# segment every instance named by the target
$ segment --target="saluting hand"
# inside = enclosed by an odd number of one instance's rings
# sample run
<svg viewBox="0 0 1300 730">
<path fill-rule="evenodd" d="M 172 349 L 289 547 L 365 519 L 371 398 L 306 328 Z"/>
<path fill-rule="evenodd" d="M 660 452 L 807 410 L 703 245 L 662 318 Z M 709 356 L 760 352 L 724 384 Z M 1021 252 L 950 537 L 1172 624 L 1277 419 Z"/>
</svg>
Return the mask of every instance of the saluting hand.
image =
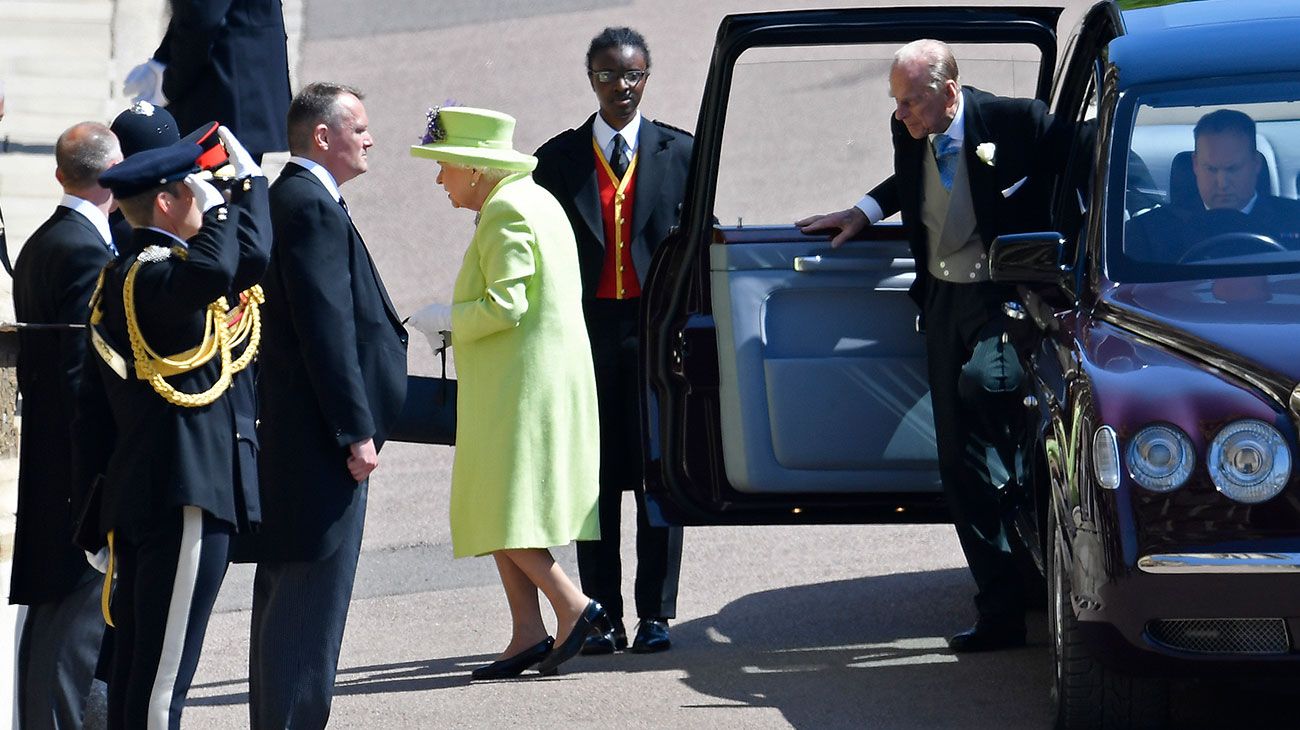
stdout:
<svg viewBox="0 0 1300 730">
<path fill-rule="evenodd" d="M 372 438 L 368 438 L 349 445 L 350 454 L 347 460 L 347 467 L 354 480 L 359 483 L 367 479 L 369 474 L 378 466 L 377 452 Z"/>
<path fill-rule="evenodd" d="M 838 247 L 858 234 L 869 225 L 869 219 L 863 211 L 855 206 L 844 210 L 828 214 L 809 216 L 794 223 L 805 235 L 839 229 L 839 233 L 834 236 L 831 240 L 832 247 Z"/>
</svg>

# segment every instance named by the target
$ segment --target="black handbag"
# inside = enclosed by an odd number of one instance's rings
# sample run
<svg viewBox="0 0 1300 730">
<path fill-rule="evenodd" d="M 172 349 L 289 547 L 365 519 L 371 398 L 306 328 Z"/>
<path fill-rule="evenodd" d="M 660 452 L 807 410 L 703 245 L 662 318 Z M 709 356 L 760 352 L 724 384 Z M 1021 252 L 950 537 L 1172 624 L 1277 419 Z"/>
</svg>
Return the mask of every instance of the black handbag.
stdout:
<svg viewBox="0 0 1300 730">
<path fill-rule="evenodd" d="M 457 381 L 446 376 L 446 352 L 448 345 L 444 342 L 443 346 L 435 352 L 441 357 L 442 373 L 441 377 L 408 376 L 406 394 L 402 410 L 396 422 L 388 433 L 387 440 L 430 444 L 455 445 L 457 390 Z"/>
</svg>

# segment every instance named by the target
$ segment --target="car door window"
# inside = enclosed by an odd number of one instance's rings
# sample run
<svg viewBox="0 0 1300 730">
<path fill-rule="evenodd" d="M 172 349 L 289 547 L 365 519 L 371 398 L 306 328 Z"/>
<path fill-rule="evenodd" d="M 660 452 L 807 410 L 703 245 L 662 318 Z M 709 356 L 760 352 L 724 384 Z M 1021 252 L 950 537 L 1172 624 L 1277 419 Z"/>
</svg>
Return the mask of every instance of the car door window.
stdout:
<svg viewBox="0 0 1300 730">
<path fill-rule="evenodd" d="M 889 94 L 888 71 L 898 44 L 759 47 L 747 49 L 734 66 L 720 157 L 714 215 L 723 226 L 784 225 L 811 214 L 841 209 L 856 202 L 862 193 L 893 172 L 889 122 L 895 105 Z M 1042 52 L 1025 44 L 952 44 L 962 83 L 1005 96 L 1034 97 Z"/>
</svg>

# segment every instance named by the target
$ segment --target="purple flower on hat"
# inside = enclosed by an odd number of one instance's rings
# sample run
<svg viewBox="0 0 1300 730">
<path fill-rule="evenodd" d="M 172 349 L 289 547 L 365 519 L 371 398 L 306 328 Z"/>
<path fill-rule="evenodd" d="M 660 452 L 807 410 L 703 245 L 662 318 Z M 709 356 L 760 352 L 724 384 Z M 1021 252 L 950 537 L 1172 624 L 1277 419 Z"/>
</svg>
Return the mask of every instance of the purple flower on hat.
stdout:
<svg viewBox="0 0 1300 730">
<path fill-rule="evenodd" d="M 460 105 L 454 100 L 448 98 L 442 105 L 430 108 L 426 113 L 427 121 L 426 129 L 420 144 L 430 144 L 439 142 L 445 139 L 447 135 L 445 130 L 439 123 L 439 112 L 444 108 L 458 106 Z"/>
</svg>

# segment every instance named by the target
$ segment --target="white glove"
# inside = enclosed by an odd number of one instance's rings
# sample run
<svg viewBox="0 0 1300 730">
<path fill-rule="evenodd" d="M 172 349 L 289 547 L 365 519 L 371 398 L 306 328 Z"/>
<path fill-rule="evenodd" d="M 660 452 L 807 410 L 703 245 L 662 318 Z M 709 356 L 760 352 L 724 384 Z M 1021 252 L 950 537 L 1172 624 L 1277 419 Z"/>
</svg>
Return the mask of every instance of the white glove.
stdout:
<svg viewBox="0 0 1300 730">
<path fill-rule="evenodd" d="M 218 129 L 218 135 L 235 169 L 235 177 L 241 179 L 247 177 L 263 176 L 263 172 L 252 156 L 229 129 L 222 124 Z"/>
<path fill-rule="evenodd" d="M 109 547 L 105 546 L 100 549 L 97 553 L 92 553 L 88 551 L 83 551 L 90 566 L 102 574 L 106 574 L 109 567 L 110 557 Z"/>
<path fill-rule="evenodd" d="M 204 213 L 217 206 L 224 205 L 227 201 L 220 191 L 207 181 L 192 173 L 184 178 L 184 183 L 194 194 L 196 202 Z"/>
<path fill-rule="evenodd" d="M 151 58 L 131 69 L 126 76 L 123 87 L 123 93 L 135 101 L 143 100 L 159 106 L 166 106 L 168 101 L 162 90 L 163 77 L 166 66 Z"/>
<path fill-rule="evenodd" d="M 442 346 L 441 332 L 450 332 L 452 324 L 452 309 L 450 305 L 436 302 L 425 306 L 410 316 L 407 321 L 408 325 L 423 334 L 435 351 Z"/>
</svg>

